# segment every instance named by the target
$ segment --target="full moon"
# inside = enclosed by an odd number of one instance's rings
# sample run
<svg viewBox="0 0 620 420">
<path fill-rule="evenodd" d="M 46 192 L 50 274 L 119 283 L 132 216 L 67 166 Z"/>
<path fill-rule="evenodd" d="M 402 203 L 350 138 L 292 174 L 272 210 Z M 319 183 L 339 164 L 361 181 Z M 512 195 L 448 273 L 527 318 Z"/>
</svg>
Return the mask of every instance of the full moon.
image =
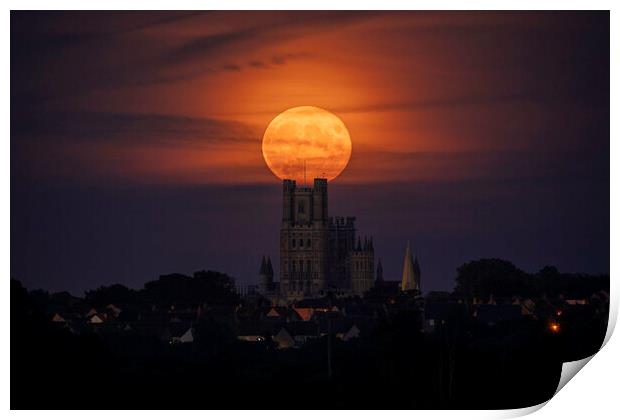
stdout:
<svg viewBox="0 0 620 420">
<path fill-rule="evenodd" d="M 344 124 L 337 116 L 326 110 L 312 106 L 301 106 L 288 109 L 275 117 L 269 124 L 264 134 L 262 142 L 262 151 L 265 161 L 272 172 L 280 179 L 292 179 L 300 183 L 306 180 L 310 182 L 315 178 L 335 179 L 344 169 L 347 165 L 351 155 L 352 145 L 348 130 Z"/>
</svg>

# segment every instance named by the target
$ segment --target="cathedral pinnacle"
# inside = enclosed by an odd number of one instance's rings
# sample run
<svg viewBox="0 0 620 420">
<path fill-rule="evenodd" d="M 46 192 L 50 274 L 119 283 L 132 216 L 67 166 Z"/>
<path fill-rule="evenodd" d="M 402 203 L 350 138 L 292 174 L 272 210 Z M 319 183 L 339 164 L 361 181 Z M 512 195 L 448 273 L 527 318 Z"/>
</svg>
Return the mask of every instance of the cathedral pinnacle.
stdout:
<svg viewBox="0 0 620 420">
<path fill-rule="evenodd" d="M 419 290 L 419 274 L 417 275 L 415 274 L 419 273 L 419 267 L 416 271 L 416 265 L 417 265 L 414 261 L 411 250 L 409 241 L 408 240 L 405 254 L 403 266 L 403 270 L 401 284 L 401 288 L 403 291 L 412 290 Z"/>
</svg>

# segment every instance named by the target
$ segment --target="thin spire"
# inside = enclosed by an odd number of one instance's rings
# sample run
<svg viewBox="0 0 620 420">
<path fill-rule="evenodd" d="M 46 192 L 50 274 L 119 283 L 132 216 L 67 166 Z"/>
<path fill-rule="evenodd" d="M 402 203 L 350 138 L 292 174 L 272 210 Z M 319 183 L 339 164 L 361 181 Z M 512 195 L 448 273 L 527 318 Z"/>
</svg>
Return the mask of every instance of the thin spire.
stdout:
<svg viewBox="0 0 620 420">
<path fill-rule="evenodd" d="M 414 264 L 409 241 L 407 241 L 407 245 L 404 258 L 403 269 L 401 284 L 401 289 L 404 291 L 413 289 L 417 288 L 414 271 Z"/>
<path fill-rule="evenodd" d="M 383 269 L 381 259 L 380 257 L 378 260 L 377 270 L 376 279 L 377 282 L 382 282 L 383 280 Z"/>
<path fill-rule="evenodd" d="M 269 255 L 267 260 L 266 273 L 267 274 L 270 276 L 273 276 L 274 273 L 271 260 Z"/>
</svg>

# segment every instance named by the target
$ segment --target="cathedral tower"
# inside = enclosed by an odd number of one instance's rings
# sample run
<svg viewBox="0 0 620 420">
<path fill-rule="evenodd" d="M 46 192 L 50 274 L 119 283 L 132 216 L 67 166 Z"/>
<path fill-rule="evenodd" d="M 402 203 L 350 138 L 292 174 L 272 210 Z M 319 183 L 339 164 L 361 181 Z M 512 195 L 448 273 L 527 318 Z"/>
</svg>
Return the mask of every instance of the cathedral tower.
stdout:
<svg viewBox="0 0 620 420">
<path fill-rule="evenodd" d="M 384 280 L 383 273 L 383 269 L 381 259 L 379 258 L 377 266 L 376 275 L 376 281 L 377 283 L 385 281 Z"/>
<path fill-rule="evenodd" d="M 280 294 L 288 300 L 301 299 L 306 297 L 319 295 L 327 290 L 327 265 L 329 233 L 328 218 L 327 179 L 315 178 L 313 187 L 298 187 L 294 180 L 283 180 L 283 213 L 280 234 Z"/>
<path fill-rule="evenodd" d="M 269 260 L 263 260 L 261 266 L 260 283 L 265 285 L 262 289 L 267 291 L 271 298 L 280 302 L 289 302 L 306 298 L 323 296 L 329 291 L 341 295 L 361 295 L 374 286 L 374 248 L 372 238 L 358 238 L 356 247 L 355 217 L 328 217 L 328 196 L 326 179 L 316 178 L 312 186 L 298 186 L 294 180 L 283 180 L 283 206 L 280 233 L 280 261 L 279 282 L 272 283 L 273 271 Z"/>
</svg>

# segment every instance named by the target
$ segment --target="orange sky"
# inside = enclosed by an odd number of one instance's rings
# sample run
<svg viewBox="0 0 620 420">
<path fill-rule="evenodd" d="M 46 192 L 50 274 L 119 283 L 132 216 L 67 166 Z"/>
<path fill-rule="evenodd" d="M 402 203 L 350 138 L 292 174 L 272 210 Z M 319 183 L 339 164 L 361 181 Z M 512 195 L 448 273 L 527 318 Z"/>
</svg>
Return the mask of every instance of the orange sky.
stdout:
<svg viewBox="0 0 620 420">
<path fill-rule="evenodd" d="M 553 120 L 578 124 L 588 119 L 588 104 L 562 102 L 562 90 L 541 86 L 539 78 L 551 76 L 559 64 L 573 61 L 572 51 L 555 49 L 553 42 L 569 41 L 581 30 L 587 30 L 589 22 L 564 15 L 562 25 L 556 27 L 545 13 L 324 13 L 264 12 L 242 13 L 211 12 L 192 14 L 182 13 L 94 14 L 48 19 L 34 30 L 52 37 L 37 65 L 44 64 L 48 76 L 32 82 L 49 119 L 82 119 L 81 113 L 89 113 L 80 129 L 70 127 L 59 131 L 54 156 L 44 151 L 40 159 L 60 159 L 35 165 L 45 174 L 70 177 L 74 170 L 86 167 L 94 180 L 109 177 L 140 183 L 183 183 L 200 184 L 276 182 L 261 158 L 260 141 L 268 122 L 281 111 L 294 106 L 313 105 L 335 112 L 349 128 L 353 144 L 353 159 L 337 181 L 347 183 L 455 179 L 484 176 L 498 168 L 484 163 L 498 155 L 529 152 Z M 145 121 L 144 116 L 168 116 L 170 125 L 165 127 Z M 556 82 L 571 89 L 570 79 Z M 571 151 L 570 139 L 561 148 Z M 98 141 L 84 140 L 84 136 L 97 137 Z M 104 119 L 110 115 L 119 117 L 113 121 Z"/>
</svg>

